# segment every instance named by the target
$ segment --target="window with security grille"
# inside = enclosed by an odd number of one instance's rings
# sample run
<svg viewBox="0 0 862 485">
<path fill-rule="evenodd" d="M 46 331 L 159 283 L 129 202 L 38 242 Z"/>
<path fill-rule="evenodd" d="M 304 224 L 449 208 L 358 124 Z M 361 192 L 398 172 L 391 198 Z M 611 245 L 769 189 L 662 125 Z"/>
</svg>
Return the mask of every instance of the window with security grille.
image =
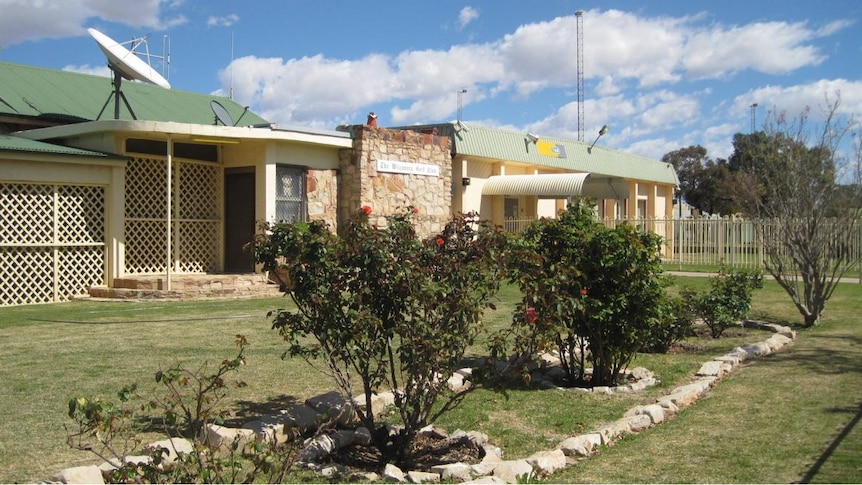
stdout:
<svg viewBox="0 0 862 485">
<path fill-rule="evenodd" d="M 276 167 L 276 222 L 290 222 L 305 221 L 306 217 L 305 178 L 305 170 L 301 168 L 279 165 Z"/>
</svg>

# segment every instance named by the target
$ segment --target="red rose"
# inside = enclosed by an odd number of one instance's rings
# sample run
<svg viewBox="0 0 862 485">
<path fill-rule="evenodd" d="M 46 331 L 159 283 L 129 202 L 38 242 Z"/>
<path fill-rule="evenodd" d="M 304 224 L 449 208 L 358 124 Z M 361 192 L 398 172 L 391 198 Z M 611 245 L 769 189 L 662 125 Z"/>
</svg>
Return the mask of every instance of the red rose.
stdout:
<svg viewBox="0 0 862 485">
<path fill-rule="evenodd" d="M 372 211 L 371 207 L 367 205 L 363 205 L 361 208 L 361 209 L 366 215 L 370 215 Z"/>
<path fill-rule="evenodd" d="M 588 290 L 584 288 L 580 290 L 581 295 L 584 296 L 588 295 Z"/>
<path fill-rule="evenodd" d="M 532 324 L 536 322 L 538 318 L 536 311 L 534 307 L 528 307 L 526 310 L 525 314 L 525 318 L 528 323 Z"/>
<path fill-rule="evenodd" d="M 445 240 L 441 237 L 438 237 L 436 240 L 436 244 L 439 246 L 441 246 L 445 244 Z"/>
</svg>

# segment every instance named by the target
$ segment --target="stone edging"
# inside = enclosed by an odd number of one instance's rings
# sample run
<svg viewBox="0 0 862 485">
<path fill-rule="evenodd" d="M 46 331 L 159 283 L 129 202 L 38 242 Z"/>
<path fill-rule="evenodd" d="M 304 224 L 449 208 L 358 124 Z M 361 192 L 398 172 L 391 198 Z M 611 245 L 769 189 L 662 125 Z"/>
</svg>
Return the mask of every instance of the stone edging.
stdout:
<svg viewBox="0 0 862 485">
<path fill-rule="evenodd" d="M 485 458 L 478 464 L 457 463 L 435 466 L 430 473 L 415 471 L 404 472 L 393 465 L 387 465 L 381 477 L 374 472 L 356 477 L 369 482 L 379 480 L 416 483 L 435 483 L 442 480 L 466 483 L 516 483 L 527 478 L 546 477 L 594 453 L 599 446 L 612 443 L 630 434 L 637 433 L 661 423 L 695 402 L 720 379 L 731 372 L 743 362 L 775 352 L 794 342 L 797 333 L 789 327 L 751 320 L 743 322 L 744 327 L 770 331 L 774 334 L 765 340 L 740 347 L 704 363 L 690 383 L 674 388 L 669 394 L 659 397 L 654 404 L 637 406 L 627 411 L 622 418 L 591 432 L 565 439 L 552 450 L 537 452 L 524 459 L 502 460 L 503 450 L 487 443 L 487 436 L 482 433 L 457 431 L 446 438 L 455 441 L 469 441 L 485 450 Z M 305 403 L 271 416 L 265 416 L 237 428 L 209 425 L 206 432 L 206 443 L 213 448 L 230 446 L 234 441 L 271 440 L 281 443 L 324 425 L 346 425 L 353 422 L 354 407 L 365 407 L 364 395 L 349 401 L 335 391 L 307 399 Z M 301 454 L 300 463 L 327 477 L 337 477 L 345 470 L 337 465 L 317 465 L 312 462 L 339 448 L 355 444 L 369 444 L 371 439 L 370 431 L 363 427 L 352 430 L 341 430 L 307 439 Z M 108 463 L 98 466 L 83 466 L 64 469 L 50 480 L 61 483 L 104 483 L 103 474 L 112 468 Z M 596 389 L 592 392 L 612 393 L 637 391 L 655 383 L 651 373 L 638 370 L 642 384 Z M 387 392 L 372 396 L 372 411 L 376 414 L 394 403 L 394 394 Z M 148 446 L 162 446 L 174 452 L 182 452 L 193 447 L 187 440 L 175 438 Z M 455 372 L 448 382 L 453 387 L 464 385 L 464 378 L 469 375 L 471 369 L 463 369 Z M 538 382 L 540 389 L 556 388 L 548 380 Z M 147 460 L 149 456 L 125 457 L 128 461 Z M 430 428 L 425 432 L 436 432 Z"/>
</svg>

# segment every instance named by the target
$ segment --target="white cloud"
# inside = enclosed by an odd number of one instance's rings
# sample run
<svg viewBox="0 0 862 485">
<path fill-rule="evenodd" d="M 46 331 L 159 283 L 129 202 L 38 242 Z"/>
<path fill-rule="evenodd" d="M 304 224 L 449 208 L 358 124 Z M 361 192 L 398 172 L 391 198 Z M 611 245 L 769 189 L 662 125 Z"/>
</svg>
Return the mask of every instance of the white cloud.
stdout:
<svg viewBox="0 0 862 485">
<path fill-rule="evenodd" d="M 715 26 L 707 30 L 691 32 L 685 47 L 681 63 L 692 78 L 713 78 L 722 77 L 746 69 L 750 69 L 770 74 L 785 74 L 801 67 L 818 65 L 826 58 L 815 46 L 804 44 L 816 36 L 814 31 L 808 29 L 804 23 L 764 22 L 737 27 L 725 28 L 721 26 Z"/>
<path fill-rule="evenodd" d="M 830 36 L 855 24 L 855 20 L 845 19 L 835 21 L 831 22 L 817 30 L 815 35 L 818 37 L 825 37 Z"/>
<path fill-rule="evenodd" d="M 713 159 L 728 159 L 731 155 L 733 150 L 732 139 L 734 134 L 741 132 L 739 124 L 731 123 L 723 123 L 718 125 L 708 127 L 699 134 L 699 144 L 707 149 L 708 156 Z"/>
<path fill-rule="evenodd" d="M 594 89 L 595 94 L 602 96 L 611 96 L 620 93 L 624 87 L 620 82 L 614 78 L 614 76 L 609 74 L 601 78 L 599 82 Z"/>
<path fill-rule="evenodd" d="M 61 70 L 66 71 L 87 74 L 105 77 L 113 77 L 113 74 L 110 68 L 105 64 L 100 66 L 80 65 L 81 66 L 70 65 L 64 66 Z"/>
<path fill-rule="evenodd" d="M 664 138 L 652 138 L 638 141 L 624 148 L 619 148 L 623 151 L 656 160 L 660 160 L 666 154 L 670 152 L 681 148 L 677 141 Z"/>
<path fill-rule="evenodd" d="M 836 101 L 840 95 L 840 114 L 847 116 L 859 115 L 862 111 L 862 81 L 856 81 L 841 79 L 822 79 L 811 83 L 784 87 L 780 86 L 768 86 L 752 90 L 735 98 L 732 105 L 731 112 L 737 115 L 747 113 L 752 102 L 758 102 L 758 119 L 765 120 L 768 113 L 784 113 L 794 118 L 807 108 L 811 109 L 810 115 L 813 121 L 822 120 L 822 113 L 827 104 Z"/>
<path fill-rule="evenodd" d="M 596 135 L 603 124 L 610 124 L 610 132 L 602 138 L 605 143 L 612 146 L 619 146 L 639 137 L 651 136 L 688 125 L 699 119 L 700 102 L 695 96 L 679 94 L 663 90 L 631 97 L 620 94 L 585 101 L 584 108 L 585 115 L 584 141 L 590 142 Z M 577 102 L 572 102 L 565 105 L 548 117 L 534 124 L 530 128 L 538 132 L 543 132 L 573 139 L 577 139 L 578 127 Z"/>
<path fill-rule="evenodd" d="M 479 12 L 475 7 L 465 6 L 459 13 L 458 20 L 457 24 L 459 29 L 462 29 L 475 20 L 479 17 Z"/>
<path fill-rule="evenodd" d="M 179 15 L 168 18 L 161 0 L 0 0 L 0 45 L 7 46 L 22 42 L 48 38 L 61 38 L 85 34 L 85 24 L 96 18 L 104 21 L 121 23 L 134 27 L 145 27 L 155 29 L 163 29 L 186 22 L 185 16 Z"/>
<path fill-rule="evenodd" d="M 229 27 L 233 25 L 239 21 L 239 16 L 235 14 L 229 14 L 229 15 L 217 17 L 215 16 L 210 16 L 207 20 L 207 27 Z"/>
<path fill-rule="evenodd" d="M 244 104 L 256 106 L 259 113 L 266 118 L 281 123 L 309 122 L 313 120 L 333 119 L 375 104 L 381 100 L 391 98 L 391 93 L 398 90 L 389 63 L 390 59 L 382 55 L 371 55 L 356 61 L 330 60 L 318 55 L 285 61 L 280 58 L 260 58 L 249 56 L 233 60 L 234 98 Z M 230 66 L 220 72 L 221 83 L 226 84 L 230 77 Z"/>
</svg>

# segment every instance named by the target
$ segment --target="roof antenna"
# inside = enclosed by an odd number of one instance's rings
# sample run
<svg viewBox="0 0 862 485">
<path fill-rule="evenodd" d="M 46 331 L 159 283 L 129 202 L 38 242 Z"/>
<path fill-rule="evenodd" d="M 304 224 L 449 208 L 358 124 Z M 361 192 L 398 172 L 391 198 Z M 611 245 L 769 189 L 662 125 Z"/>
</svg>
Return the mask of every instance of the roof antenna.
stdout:
<svg viewBox="0 0 862 485">
<path fill-rule="evenodd" d="M 163 53 L 162 74 L 166 80 L 170 81 L 170 73 L 171 51 L 170 53 L 171 46 L 170 35 L 163 35 Z"/>
<path fill-rule="evenodd" d="M 229 83 L 229 99 L 233 99 L 233 72 L 234 50 L 234 30 L 231 33 L 231 59 L 229 73 L 230 78 Z"/>
</svg>

